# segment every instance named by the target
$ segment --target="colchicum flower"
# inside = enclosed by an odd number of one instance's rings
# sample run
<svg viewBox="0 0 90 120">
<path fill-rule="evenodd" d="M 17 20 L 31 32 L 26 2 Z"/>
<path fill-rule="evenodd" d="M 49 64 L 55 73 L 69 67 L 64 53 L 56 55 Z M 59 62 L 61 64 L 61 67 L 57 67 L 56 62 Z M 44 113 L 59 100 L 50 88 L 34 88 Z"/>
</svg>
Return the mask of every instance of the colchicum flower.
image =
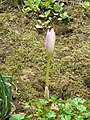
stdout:
<svg viewBox="0 0 90 120">
<path fill-rule="evenodd" d="M 48 59 L 47 64 L 46 79 L 45 93 L 45 97 L 48 101 L 49 99 L 49 88 L 48 90 L 49 84 L 49 76 L 50 64 L 51 56 L 53 52 L 55 43 L 55 33 L 53 27 L 50 31 L 48 30 L 47 32 L 45 44 L 46 48 L 47 55 Z"/>
<path fill-rule="evenodd" d="M 48 30 L 47 32 L 45 44 L 46 48 L 47 54 L 50 55 L 53 53 L 55 42 L 55 33 L 53 27 L 50 31 Z"/>
</svg>

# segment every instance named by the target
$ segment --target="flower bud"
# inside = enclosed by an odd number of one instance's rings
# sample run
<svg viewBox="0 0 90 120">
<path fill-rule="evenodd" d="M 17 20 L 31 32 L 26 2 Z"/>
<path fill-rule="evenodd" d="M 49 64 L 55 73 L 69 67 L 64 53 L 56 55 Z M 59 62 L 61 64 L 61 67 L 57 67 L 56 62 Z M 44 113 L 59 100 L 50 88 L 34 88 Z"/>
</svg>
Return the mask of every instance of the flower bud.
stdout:
<svg viewBox="0 0 90 120">
<path fill-rule="evenodd" d="M 50 30 L 47 31 L 46 40 L 45 42 L 47 54 L 50 55 L 53 53 L 55 42 L 55 33 L 53 28 L 49 31 Z"/>
</svg>

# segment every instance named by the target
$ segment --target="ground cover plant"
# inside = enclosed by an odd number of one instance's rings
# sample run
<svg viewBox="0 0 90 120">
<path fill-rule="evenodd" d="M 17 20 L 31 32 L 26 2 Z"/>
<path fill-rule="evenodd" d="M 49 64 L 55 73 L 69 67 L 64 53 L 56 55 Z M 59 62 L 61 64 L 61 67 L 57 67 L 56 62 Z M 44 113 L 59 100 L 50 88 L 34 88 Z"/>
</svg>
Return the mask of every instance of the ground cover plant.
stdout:
<svg viewBox="0 0 90 120">
<path fill-rule="evenodd" d="M 24 1 L 25 5 L 23 9 L 24 12 L 28 13 L 33 12 L 33 14 L 35 13 L 39 14 L 38 16 L 37 25 L 36 23 L 36 28 L 40 28 L 47 27 L 52 20 L 52 16 L 58 19 L 59 20 L 63 20 L 68 19 L 70 18 L 67 12 L 63 10 L 64 6 L 64 2 L 62 2 L 55 0 L 47 0 L 49 1 L 38 0 L 32 1 L 34 0 L 26 0 L 28 1 Z"/>
<path fill-rule="evenodd" d="M 90 110 L 86 109 L 88 108 L 88 103 L 85 103 L 86 101 L 87 100 L 77 97 L 73 99 L 62 100 L 61 98 L 59 99 L 58 100 L 56 95 L 53 95 L 49 100 L 48 102 L 46 99 L 39 99 L 33 102 L 34 108 L 35 106 L 34 111 L 29 111 L 29 113 L 27 115 L 23 114 L 16 114 L 10 115 L 12 116 L 8 119 L 11 120 L 27 120 L 31 119 L 44 120 L 89 120 L 90 118 Z M 24 110 L 30 108 L 30 103 L 31 105 L 32 101 L 29 101 L 25 102 L 22 106 L 22 107 Z"/>
<path fill-rule="evenodd" d="M 82 4 L 82 5 L 85 9 L 90 10 L 90 2 L 88 1 L 84 1 Z"/>
<path fill-rule="evenodd" d="M 90 23 L 90 18 L 89 7 L 84 6 L 89 6 L 88 2 L 84 3 L 83 1 L 78 2 L 74 1 L 73 3 L 69 1 L 60 2 L 60 4 L 64 2 L 64 9 L 71 17 L 71 19 L 63 20 L 58 21 L 50 11 L 52 21 L 50 25 L 53 29 L 56 36 L 54 53 L 52 55 L 50 61 L 50 70 L 48 75 L 49 85 L 45 83 L 46 76 L 48 55 L 45 49 L 45 45 L 44 44 L 47 33 L 51 33 L 52 29 L 47 32 L 48 28 L 36 29 L 35 27 L 37 20 L 37 16 L 39 15 L 36 10 L 26 14 L 20 13 L 16 7 L 16 9 L 12 8 L 8 8 L 2 7 L 5 9 L 0 10 L 0 72 L 4 75 L 9 75 L 13 76 L 13 81 L 17 89 L 13 91 L 12 98 L 12 102 L 16 105 L 16 109 L 12 115 L 7 119 L 14 120 L 23 120 L 38 119 L 51 120 L 55 119 L 80 120 L 89 120 L 90 118 L 90 61 Z M 45 86 L 49 87 L 45 92 Z M 41 16 L 39 20 L 42 20 Z M 44 97 L 48 95 L 50 97 Z M 34 15 L 31 13 L 36 13 Z M 47 10 L 43 11 L 43 13 Z M 47 21 L 47 19 L 43 18 Z M 51 39 L 55 37 L 51 37 Z M 55 96 L 52 95 L 55 94 Z M 49 4 L 52 5 L 54 4 Z"/>
</svg>

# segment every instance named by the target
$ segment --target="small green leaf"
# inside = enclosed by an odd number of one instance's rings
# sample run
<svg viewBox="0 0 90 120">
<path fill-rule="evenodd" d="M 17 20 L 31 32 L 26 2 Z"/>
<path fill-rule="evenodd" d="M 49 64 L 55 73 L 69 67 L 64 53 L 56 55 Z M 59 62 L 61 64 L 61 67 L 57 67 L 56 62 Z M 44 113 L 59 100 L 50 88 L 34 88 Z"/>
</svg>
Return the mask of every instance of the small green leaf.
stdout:
<svg viewBox="0 0 90 120">
<path fill-rule="evenodd" d="M 29 119 L 33 117 L 33 115 L 31 114 L 29 115 L 25 118 Z"/>
<path fill-rule="evenodd" d="M 53 3 L 57 0 L 48 0 L 51 2 L 49 3 Z"/>
<path fill-rule="evenodd" d="M 36 0 L 35 5 L 39 7 L 39 5 L 41 1 L 42 0 Z"/>
<path fill-rule="evenodd" d="M 28 0 L 28 6 L 32 9 L 33 9 L 34 3 L 34 1 L 32 0 Z"/>
<path fill-rule="evenodd" d="M 82 5 L 84 8 L 89 9 L 90 7 L 90 2 L 88 1 L 84 1 Z"/>
<path fill-rule="evenodd" d="M 63 20 L 69 18 L 69 16 L 67 12 L 63 12 L 65 13 L 61 13 L 60 16 Z"/>
<path fill-rule="evenodd" d="M 56 3 L 53 8 L 55 12 L 59 12 L 60 13 L 63 9 L 64 3 Z"/>
<path fill-rule="evenodd" d="M 84 120 L 83 116 L 80 116 L 80 115 L 76 117 L 75 120 Z"/>
<path fill-rule="evenodd" d="M 83 113 L 83 114 L 85 117 L 86 118 L 90 117 L 90 111 L 85 112 L 87 113 Z"/>
<path fill-rule="evenodd" d="M 45 105 L 49 102 L 47 100 L 43 99 L 39 99 L 39 103 L 42 105 Z"/>
<path fill-rule="evenodd" d="M 25 114 L 12 114 L 9 119 L 10 120 L 24 120 L 25 116 Z"/>
<path fill-rule="evenodd" d="M 86 111 L 86 107 L 82 105 L 78 105 L 77 107 L 76 105 L 77 110 L 79 110 L 81 112 Z"/>
<path fill-rule="evenodd" d="M 64 114 L 60 115 L 60 120 L 71 120 L 71 116 L 69 115 Z"/>
<path fill-rule="evenodd" d="M 51 95 L 50 102 L 56 103 L 54 102 L 57 102 L 57 97 L 58 96 L 54 95 L 52 97 Z"/>
<path fill-rule="evenodd" d="M 72 101 L 74 104 L 83 103 L 81 104 L 85 103 L 86 100 L 82 98 L 77 97 L 72 100 Z"/>
<path fill-rule="evenodd" d="M 49 16 L 50 12 L 50 10 L 47 11 L 43 14 L 39 15 L 39 17 L 43 18 L 47 18 Z"/>
<path fill-rule="evenodd" d="M 60 2 L 60 7 L 61 9 L 64 5 L 63 1 L 61 4 Z"/>
<path fill-rule="evenodd" d="M 54 111 L 50 111 L 47 115 L 47 116 L 49 119 L 54 118 L 56 118 L 56 113 Z"/>
<path fill-rule="evenodd" d="M 68 109 L 65 109 L 65 113 L 69 115 L 71 114 L 72 110 Z"/>
<path fill-rule="evenodd" d="M 25 110 L 26 109 L 30 107 L 29 102 L 25 102 L 22 106 Z"/>
<path fill-rule="evenodd" d="M 59 102 L 58 107 L 59 109 L 63 109 L 64 108 L 64 104 L 60 103 Z"/>
<path fill-rule="evenodd" d="M 60 7 L 58 3 L 56 4 L 55 4 L 53 8 L 55 12 L 60 12 Z"/>
<path fill-rule="evenodd" d="M 48 1 L 47 0 L 44 4 L 46 9 L 52 8 L 51 7 L 50 2 Z"/>
<path fill-rule="evenodd" d="M 46 19 L 49 15 L 51 11 L 52 10 L 49 10 L 44 13 L 44 17 L 46 17 Z"/>
</svg>

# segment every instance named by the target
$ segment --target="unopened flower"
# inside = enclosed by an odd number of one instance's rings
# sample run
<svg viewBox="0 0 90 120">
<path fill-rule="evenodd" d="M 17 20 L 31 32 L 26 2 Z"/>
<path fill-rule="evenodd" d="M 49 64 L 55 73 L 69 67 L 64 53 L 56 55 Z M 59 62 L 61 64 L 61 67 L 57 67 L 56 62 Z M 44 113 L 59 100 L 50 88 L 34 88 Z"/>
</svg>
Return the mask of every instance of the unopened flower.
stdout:
<svg viewBox="0 0 90 120">
<path fill-rule="evenodd" d="M 50 55 L 53 53 L 55 42 L 55 33 L 53 28 L 49 31 L 50 30 L 47 31 L 46 40 L 45 42 L 47 54 Z"/>
</svg>

